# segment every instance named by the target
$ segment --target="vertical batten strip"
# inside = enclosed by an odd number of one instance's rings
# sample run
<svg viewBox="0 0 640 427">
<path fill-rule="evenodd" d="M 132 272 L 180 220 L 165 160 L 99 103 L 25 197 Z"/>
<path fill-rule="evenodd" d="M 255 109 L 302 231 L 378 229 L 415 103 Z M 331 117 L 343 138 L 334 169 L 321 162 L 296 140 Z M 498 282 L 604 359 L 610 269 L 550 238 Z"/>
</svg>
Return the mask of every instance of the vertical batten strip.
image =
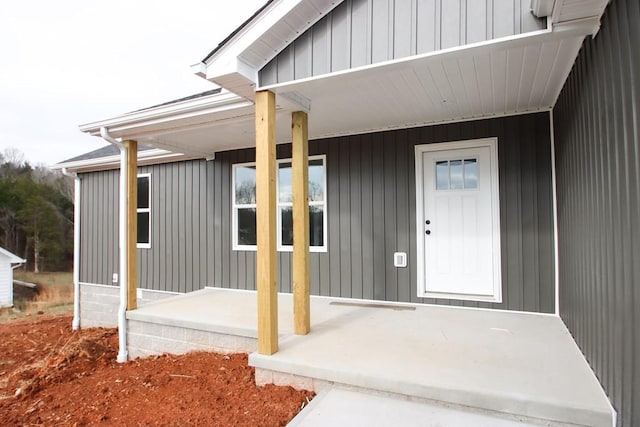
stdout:
<svg viewBox="0 0 640 427">
<path fill-rule="evenodd" d="M 260 354 L 271 355 L 278 351 L 277 277 L 276 252 L 276 158 L 275 135 L 275 94 L 268 91 L 256 92 L 255 100 L 256 150 L 256 205 L 257 227 L 257 283 L 258 305 L 258 350 Z"/>
<path fill-rule="evenodd" d="M 309 211 L 308 202 L 309 198 L 308 191 L 309 187 L 308 180 L 308 117 L 306 113 L 298 111 L 292 114 L 292 154 L 293 208 L 293 283 L 294 305 L 294 330 L 297 335 L 307 335 L 310 331 L 310 296 L 309 273 Z"/>
<path fill-rule="evenodd" d="M 128 152 L 127 159 L 127 196 L 128 200 L 127 207 L 127 283 L 127 310 L 135 310 L 137 306 L 137 210 L 137 141 L 124 141 L 125 148 Z"/>
</svg>

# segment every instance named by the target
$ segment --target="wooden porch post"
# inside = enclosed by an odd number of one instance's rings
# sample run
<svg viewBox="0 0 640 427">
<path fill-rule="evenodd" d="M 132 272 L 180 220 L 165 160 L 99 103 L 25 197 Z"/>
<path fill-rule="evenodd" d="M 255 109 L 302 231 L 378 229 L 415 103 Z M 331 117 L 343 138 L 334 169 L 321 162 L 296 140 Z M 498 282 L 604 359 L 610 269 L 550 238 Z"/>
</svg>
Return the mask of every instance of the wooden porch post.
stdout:
<svg viewBox="0 0 640 427">
<path fill-rule="evenodd" d="M 130 140 L 123 143 L 127 151 L 127 236 L 126 255 L 127 257 L 127 310 L 135 310 L 137 307 L 137 145 L 137 141 Z"/>
<path fill-rule="evenodd" d="M 308 115 L 304 112 L 299 111 L 292 114 L 292 171 L 293 193 L 293 283 L 294 305 L 294 332 L 299 335 L 307 335 L 310 330 L 310 296 L 309 273 L 309 233 L 308 180 Z"/>
<path fill-rule="evenodd" d="M 255 101 L 256 139 L 256 205 L 257 227 L 257 283 L 258 305 L 258 350 L 260 354 L 271 355 L 278 351 L 277 275 L 276 254 L 276 164 L 275 133 L 275 93 L 267 91 L 256 92 Z"/>
</svg>

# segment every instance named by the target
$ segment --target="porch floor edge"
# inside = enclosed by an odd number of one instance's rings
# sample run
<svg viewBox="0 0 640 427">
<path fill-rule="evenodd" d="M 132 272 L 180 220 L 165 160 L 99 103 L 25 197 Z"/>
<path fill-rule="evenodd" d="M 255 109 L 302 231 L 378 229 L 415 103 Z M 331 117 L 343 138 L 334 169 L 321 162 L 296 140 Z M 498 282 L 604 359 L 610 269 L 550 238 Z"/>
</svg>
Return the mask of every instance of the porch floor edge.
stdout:
<svg viewBox="0 0 640 427">
<path fill-rule="evenodd" d="M 383 395 L 400 396 L 411 401 L 430 402 L 445 405 L 459 406 L 470 412 L 476 411 L 515 417 L 522 421 L 536 422 L 553 422 L 545 425 L 598 426 L 608 427 L 612 425 L 611 414 L 586 407 L 570 407 L 558 402 L 539 400 L 529 400 L 526 396 L 499 394 L 490 390 L 480 391 L 451 388 L 446 385 L 427 385 L 400 379 L 386 377 L 382 375 L 374 376 L 343 370 L 324 369 L 306 364 L 296 364 L 276 359 L 275 355 L 265 356 L 254 352 L 249 355 L 249 365 L 256 369 L 256 380 L 260 379 L 259 385 L 271 383 L 278 385 L 288 385 L 298 389 L 310 389 L 316 392 L 323 392 L 332 387 L 360 390 L 369 393 L 379 393 Z"/>
</svg>

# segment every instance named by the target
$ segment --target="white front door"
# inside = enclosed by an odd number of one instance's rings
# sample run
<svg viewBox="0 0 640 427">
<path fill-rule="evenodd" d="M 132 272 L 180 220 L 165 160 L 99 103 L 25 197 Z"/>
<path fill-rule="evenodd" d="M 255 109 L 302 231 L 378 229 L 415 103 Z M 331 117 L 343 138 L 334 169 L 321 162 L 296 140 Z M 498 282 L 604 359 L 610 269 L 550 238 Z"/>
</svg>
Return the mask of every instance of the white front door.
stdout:
<svg viewBox="0 0 640 427">
<path fill-rule="evenodd" d="M 497 151 L 497 142 L 495 138 L 488 139 L 416 146 L 416 158 L 418 241 L 418 295 L 422 297 L 443 298 L 501 302 L 500 244 Z"/>
</svg>

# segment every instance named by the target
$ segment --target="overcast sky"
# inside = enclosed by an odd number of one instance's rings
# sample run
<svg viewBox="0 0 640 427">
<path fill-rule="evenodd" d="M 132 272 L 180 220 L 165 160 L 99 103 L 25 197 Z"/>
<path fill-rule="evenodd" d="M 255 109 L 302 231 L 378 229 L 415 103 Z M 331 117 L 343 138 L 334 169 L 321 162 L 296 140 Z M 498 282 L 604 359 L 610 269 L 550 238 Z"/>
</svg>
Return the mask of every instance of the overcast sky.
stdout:
<svg viewBox="0 0 640 427">
<path fill-rule="evenodd" d="M 5 1 L 0 16 L 0 153 L 10 147 L 20 149 L 29 163 L 50 165 L 105 145 L 101 139 L 81 134 L 77 125 L 112 117 L 119 114 L 211 89 L 212 84 L 192 74 L 189 65 L 199 62 L 223 39 L 256 11 L 267 0 L 61 0 Z"/>
</svg>

